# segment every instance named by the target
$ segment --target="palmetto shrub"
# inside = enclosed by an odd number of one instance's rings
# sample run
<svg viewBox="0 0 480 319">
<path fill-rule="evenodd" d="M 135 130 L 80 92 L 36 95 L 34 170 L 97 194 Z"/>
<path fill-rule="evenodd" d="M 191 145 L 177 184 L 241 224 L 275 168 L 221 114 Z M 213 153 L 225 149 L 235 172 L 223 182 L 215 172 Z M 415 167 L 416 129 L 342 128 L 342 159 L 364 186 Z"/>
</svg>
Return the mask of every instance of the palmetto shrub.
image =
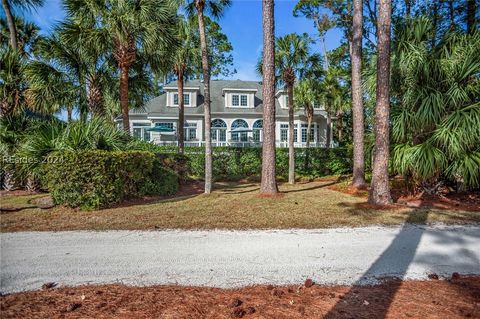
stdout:
<svg viewBox="0 0 480 319">
<path fill-rule="evenodd" d="M 456 184 L 461 188 L 480 188 L 480 32 L 470 35 L 454 32 L 448 32 L 439 40 L 434 41 L 433 25 L 426 17 L 414 20 L 408 20 L 395 29 L 396 38 L 393 44 L 392 75 L 392 106 L 391 113 L 393 149 L 392 164 L 394 170 L 410 178 L 418 191 L 436 192 L 445 181 Z"/>
<path fill-rule="evenodd" d="M 130 137 L 122 131 L 117 129 L 111 122 L 100 118 L 94 118 L 87 122 L 75 121 L 68 124 L 53 118 L 41 118 L 33 116 L 13 115 L 0 119 L 0 149 L 3 159 L 8 158 L 8 161 L 3 161 L 8 173 L 25 184 L 27 181 L 38 180 L 41 174 L 41 166 L 49 154 L 56 151 L 95 150 L 123 150 Z"/>
</svg>

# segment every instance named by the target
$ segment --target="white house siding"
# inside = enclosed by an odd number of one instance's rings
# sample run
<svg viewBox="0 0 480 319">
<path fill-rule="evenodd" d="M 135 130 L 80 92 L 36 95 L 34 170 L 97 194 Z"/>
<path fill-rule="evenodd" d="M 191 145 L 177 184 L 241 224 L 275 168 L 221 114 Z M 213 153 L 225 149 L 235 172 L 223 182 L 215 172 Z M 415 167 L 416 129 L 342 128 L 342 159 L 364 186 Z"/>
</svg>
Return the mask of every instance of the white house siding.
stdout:
<svg viewBox="0 0 480 319">
<path fill-rule="evenodd" d="M 255 122 L 263 118 L 262 93 L 261 83 L 250 81 L 235 81 L 213 80 L 211 84 L 211 120 L 220 119 L 226 123 L 226 141 L 213 144 L 218 146 L 231 144 L 239 146 L 250 145 L 260 146 L 254 139 L 252 130 Z M 153 99 L 140 111 L 131 111 L 130 119 L 131 133 L 135 136 L 160 144 L 176 144 L 178 123 L 178 106 L 174 104 L 174 94 L 177 93 L 176 82 L 171 82 L 165 88 L 165 93 Z M 184 93 L 189 94 L 190 104 L 185 106 L 185 121 L 187 126 L 186 145 L 203 145 L 205 137 L 203 114 L 203 83 L 196 81 L 190 81 L 184 85 Z M 288 127 L 288 111 L 285 90 L 279 90 L 276 94 L 276 136 L 277 146 L 284 147 L 288 146 L 288 128 L 286 139 L 282 139 L 282 126 Z M 311 146 L 323 146 L 326 139 L 326 114 L 323 109 L 315 108 L 314 113 L 314 119 L 312 124 L 313 134 L 313 139 L 310 140 Z M 231 129 L 235 120 L 244 120 L 248 126 L 247 132 L 243 132 L 247 137 L 247 143 L 232 141 Z M 297 132 L 296 146 L 305 146 L 306 142 L 302 141 L 302 125 L 306 130 L 307 121 L 302 109 L 295 113 L 295 125 Z M 154 127 L 158 123 L 172 123 L 175 133 L 146 132 L 148 127 Z M 233 106 L 232 101 L 232 94 L 247 95 L 247 106 Z M 196 126 L 196 135 L 194 139 L 190 139 L 189 132 L 194 129 L 189 126 Z M 116 121 L 121 124 L 121 117 Z M 263 131 L 260 136 L 263 138 Z"/>
<path fill-rule="evenodd" d="M 150 132 L 150 141 L 160 144 L 175 144 L 177 140 L 178 119 L 174 118 L 150 119 L 134 118 L 130 120 L 131 128 L 131 133 L 134 134 L 134 129 L 139 127 L 134 124 L 141 123 L 153 127 L 158 123 L 173 123 L 175 134 Z M 248 125 L 248 130 L 253 130 L 254 123 L 258 120 L 262 120 L 262 118 L 244 114 L 235 115 L 233 114 L 227 115 L 223 114 L 220 116 L 212 115 L 212 120 L 219 119 L 223 120 L 227 125 L 226 134 L 226 141 L 223 143 L 215 143 L 219 145 L 227 145 L 233 142 L 231 136 L 232 124 L 236 119 L 244 120 Z M 196 138 L 191 140 L 185 135 L 185 141 L 193 145 L 198 144 L 200 146 L 205 139 L 204 122 L 203 117 L 195 116 L 185 116 L 185 123 L 196 125 Z M 313 138 L 310 142 L 312 146 L 320 146 L 325 143 L 326 129 L 326 120 L 322 117 L 317 116 L 312 123 Z M 288 126 L 288 118 L 280 118 L 276 120 L 276 141 L 278 146 L 283 147 L 288 147 L 288 132 L 286 141 L 281 140 L 282 125 Z M 297 139 L 295 143 L 296 146 L 305 146 L 306 143 L 302 141 L 302 125 L 307 125 L 306 119 L 297 118 L 294 122 L 297 132 Z M 248 143 L 253 143 L 253 132 L 247 132 Z M 263 131 L 261 137 L 263 141 Z"/>
</svg>

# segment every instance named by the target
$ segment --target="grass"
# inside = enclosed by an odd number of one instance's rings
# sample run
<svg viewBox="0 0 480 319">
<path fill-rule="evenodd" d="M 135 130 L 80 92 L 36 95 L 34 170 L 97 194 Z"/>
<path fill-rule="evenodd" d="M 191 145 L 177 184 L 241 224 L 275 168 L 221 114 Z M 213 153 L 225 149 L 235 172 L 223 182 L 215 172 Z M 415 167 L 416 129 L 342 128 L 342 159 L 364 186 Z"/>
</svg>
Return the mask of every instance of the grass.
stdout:
<svg viewBox="0 0 480 319">
<path fill-rule="evenodd" d="M 32 194 L 28 195 L 2 195 L 0 198 L 0 210 L 19 210 L 29 208 L 33 208 L 37 207 L 31 202 L 35 199 L 40 198 L 46 196 L 45 194 Z"/>
<path fill-rule="evenodd" d="M 407 221 L 413 223 L 426 223 L 441 222 L 449 224 L 454 223 L 480 223 L 480 212 L 446 211 L 433 209 L 401 207 L 387 210 L 374 210 L 364 206 L 365 198 L 356 197 L 329 189 L 334 182 L 321 181 L 292 185 L 280 185 L 282 196 L 274 198 L 262 198 L 258 196 L 259 185 L 255 183 L 242 184 L 236 183 L 222 183 L 216 185 L 216 190 L 210 195 L 203 194 L 129 206 L 93 211 L 83 211 L 62 207 L 45 210 L 29 207 L 28 202 L 33 196 L 2 196 L 2 205 L 26 203 L 27 207 L 19 211 L 1 213 L 0 231 L 4 232 L 25 231 L 94 230 L 148 230 L 177 228 L 182 229 L 217 229 L 323 228 L 340 226 L 396 225 Z"/>
</svg>

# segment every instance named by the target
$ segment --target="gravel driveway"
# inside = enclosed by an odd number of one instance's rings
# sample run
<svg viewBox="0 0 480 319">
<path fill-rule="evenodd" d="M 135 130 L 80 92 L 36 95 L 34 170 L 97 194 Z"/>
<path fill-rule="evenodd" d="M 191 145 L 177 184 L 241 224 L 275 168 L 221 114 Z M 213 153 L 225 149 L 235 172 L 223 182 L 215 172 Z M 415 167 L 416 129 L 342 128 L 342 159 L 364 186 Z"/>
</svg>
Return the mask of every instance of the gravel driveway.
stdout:
<svg viewBox="0 0 480 319">
<path fill-rule="evenodd" d="M 98 232 L 82 231 L 60 232 L 25 232 L 0 234 L 1 244 L 1 293 L 39 289 L 44 282 L 54 282 L 64 285 L 72 285 L 106 283 L 122 283 L 136 285 L 171 284 L 234 287 L 263 283 L 280 284 L 301 283 L 308 277 L 321 284 L 360 284 L 376 282 L 380 277 L 393 276 L 408 279 L 425 278 L 430 271 L 447 277 L 453 272 L 469 274 L 480 274 L 480 226 L 422 226 L 406 225 L 402 227 L 341 228 L 314 230 L 219 231 L 116 231 Z"/>
</svg>

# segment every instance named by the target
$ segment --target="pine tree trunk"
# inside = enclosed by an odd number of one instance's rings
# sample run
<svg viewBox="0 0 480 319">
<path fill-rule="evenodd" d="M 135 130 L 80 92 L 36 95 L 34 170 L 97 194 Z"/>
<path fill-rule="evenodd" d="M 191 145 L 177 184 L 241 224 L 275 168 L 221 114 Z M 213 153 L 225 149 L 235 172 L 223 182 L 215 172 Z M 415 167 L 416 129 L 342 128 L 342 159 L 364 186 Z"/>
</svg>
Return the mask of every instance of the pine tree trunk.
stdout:
<svg viewBox="0 0 480 319">
<path fill-rule="evenodd" d="M 294 119 L 293 96 L 293 83 L 287 83 L 288 105 L 289 130 L 289 138 L 288 142 L 289 154 L 289 162 L 288 183 L 291 184 L 295 184 L 295 161 L 294 138 Z"/>
<path fill-rule="evenodd" d="M 202 66 L 204 85 L 204 101 L 205 141 L 205 185 L 204 192 L 207 194 L 211 193 L 212 187 L 212 157 L 211 134 L 210 90 L 209 86 L 210 82 L 210 72 L 208 58 L 208 50 L 205 30 L 203 10 L 204 2 L 201 2 L 201 7 L 197 5 L 199 29 L 202 55 Z M 197 4 L 201 1 L 197 0 Z"/>
<path fill-rule="evenodd" d="M 330 112 L 327 111 L 326 128 L 326 148 L 330 148 L 331 144 L 331 125 L 332 123 L 331 116 Z"/>
<path fill-rule="evenodd" d="M 389 149 L 389 110 L 390 96 L 389 92 L 390 80 L 390 46 L 391 24 L 391 0 L 379 0 L 379 8 L 378 31 L 377 40 L 377 50 L 378 54 L 377 63 L 377 81 L 376 102 L 374 132 L 375 132 L 375 146 L 371 188 L 369 196 L 369 203 L 376 205 L 389 205 L 392 201 L 390 191 L 388 175 Z"/>
<path fill-rule="evenodd" d="M 469 34 L 473 34 L 475 30 L 476 22 L 476 0 L 467 0 L 467 33 Z"/>
<path fill-rule="evenodd" d="M 13 15 L 12 14 L 10 5 L 8 1 L 9 0 L 2 0 L 2 4 L 5 12 L 6 17 L 9 30 L 10 38 L 10 43 L 12 47 L 14 50 L 18 50 L 18 45 L 17 32 Z"/>
<path fill-rule="evenodd" d="M 352 80 L 352 102 L 353 124 L 353 173 L 352 186 L 358 188 L 364 188 L 366 184 L 365 179 L 364 143 L 364 116 L 362 92 L 361 82 L 362 62 L 363 7 L 362 0 L 354 0 L 353 35 L 351 46 Z"/>
<path fill-rule="evenodd" d="M 124 66 L 123 65 L 120 69 L 120 102 L 122 113 L 123 129 L 128 133 L 130 133 L 129 115 L 128 98 L 128 67 Z"/>
<path fill-rule="evenodd" d="M 274 21 L 274 0 L 263 0 L 262 8 L 263 30 L 263 97 L 263 136 L 262 159 L 262 171 L 260 193 L 264 195 L 274 195 L 278 193 L 278 187 L 276 181 L 276 156 L 275 133 L 275 44 Z"/>
<path fill-rule="evenodd" d="M 179 69 L 177 83 L 179 102 L 179 116 L 177 132 L 178 132 L 178 150 L 180 154 L 184 154 L 184 142 L 185 138 L 184 133 L 184 98 L 183 94 L 184 86 L 184 82 L 183 71 Z"/>
</svg>

